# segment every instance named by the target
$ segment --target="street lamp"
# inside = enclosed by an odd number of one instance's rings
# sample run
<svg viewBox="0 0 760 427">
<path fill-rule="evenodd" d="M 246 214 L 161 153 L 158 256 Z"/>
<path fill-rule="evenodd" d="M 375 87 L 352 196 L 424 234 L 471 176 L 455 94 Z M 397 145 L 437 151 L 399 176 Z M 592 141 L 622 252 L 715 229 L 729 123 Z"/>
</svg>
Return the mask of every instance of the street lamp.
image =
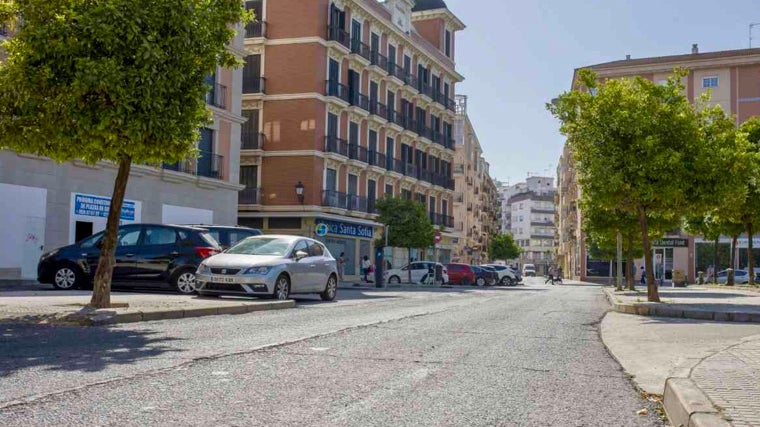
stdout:
<svg viewBox="0 0 760 427">
<path fill-rule="evenodd" d="M 295 187 L 296 193 L 299 203 L 303 204 L 304 202 L 304 186 L 300 180 Z"/>
</svg>

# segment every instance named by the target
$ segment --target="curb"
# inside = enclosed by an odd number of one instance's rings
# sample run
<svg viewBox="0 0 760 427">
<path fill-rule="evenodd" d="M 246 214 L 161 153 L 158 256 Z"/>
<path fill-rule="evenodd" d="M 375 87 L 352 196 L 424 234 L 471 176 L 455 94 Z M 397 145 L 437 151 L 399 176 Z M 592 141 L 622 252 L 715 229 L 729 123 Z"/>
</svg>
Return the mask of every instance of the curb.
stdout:
<svg viewBox="0 0 760 427">
<path fill-rule="evenodd" d="M 690 378 L 672 377 L 666 380 L 665 390 L 663 398 L 663 405 L 669 420 L 674 427 L 729 427 L 733 425 L 725 420 L 706 395 L 696 385 Z"/>
<path fill-rule="evenodd" d="M 83 309 L 78 312 L 73 313 L 50 320 L 49 323 L 54 324 L 89 326 L 100 326 L 124 323 L 188 318 L 221 315 L 243 314 L 253 312 L 293 308 L 297 306 L 293 299 L 285 301 L 275 301 L 253 304 L 249 303 L 245 304 L 225 305 L 220 306 L 158 310 L 151 310 L 120 313 L 106 309 L 101 310 Z M 24 321 L 16 318 L 3 319 L 4 322 L 13 321 Z"/>
<path fill-rule="evenodd" d="M 727 312 L 721 312 L 683 308 L 667 304 L 657 303 L 620 303 L 615 301 L 614 294 L 610 291 L 603 288 L 604 293 L 613 310 L 621 313 L 645 316 L 665 317 L 728 322 L 749 323 L 760 323 L 760 313 L 752 312 L 741 312 L 737 311 Z"/>
</svg>

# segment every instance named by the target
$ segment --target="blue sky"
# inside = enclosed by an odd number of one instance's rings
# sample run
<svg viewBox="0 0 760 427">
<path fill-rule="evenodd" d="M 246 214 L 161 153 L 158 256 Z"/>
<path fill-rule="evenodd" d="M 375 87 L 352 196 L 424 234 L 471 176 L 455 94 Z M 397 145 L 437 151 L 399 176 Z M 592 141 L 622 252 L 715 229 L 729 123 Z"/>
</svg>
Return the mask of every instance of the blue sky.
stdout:
<svg viewBox="0 0 760 427">
<path fill-rule="evenodd" d="M 544 104 L 563 91 L 568 90 L 574 69 L 581 66 L 622 59 L 629 53 L 634 58 L 690 53 L 692 43 L 698 43 L 701 52 L 748 48 L 748 24 L 760 21 L 760 3 L 756 0 L 733 0 L 726 2 L 698 0 L 596 0 L 575 1 L 557 0 L 446 0 L 448 6 L 468 27 L 457 35 L 457 68 L 467 79 L 457 87 L 457 93 L 468 95 L 468 112 L 474 125 L 494 178 L 514 183 L 524 180 L 528 173 L 556 175 L 556 167 L 564 141 L 556 122 L 545 109 Z M 754 47 L 760 47 L 760 26 L 754 28 Z"/>
</svg>

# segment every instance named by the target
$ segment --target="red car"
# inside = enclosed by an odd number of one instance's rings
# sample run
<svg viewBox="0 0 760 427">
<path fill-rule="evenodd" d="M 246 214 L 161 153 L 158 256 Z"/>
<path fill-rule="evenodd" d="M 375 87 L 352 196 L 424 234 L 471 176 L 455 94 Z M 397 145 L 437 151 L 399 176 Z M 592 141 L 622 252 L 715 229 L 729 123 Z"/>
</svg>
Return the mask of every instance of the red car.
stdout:
<svg viewBox="0 0 760 427">
<path fill-rule="evenodd" d="M 474 272 L 472 268 L 466 264 L 450 263 L 446 265 L 448 269 L 449 282 L 453 284 L 466 286 L 471 285 L 475 283 L 476 277 Z"/>
</svg>

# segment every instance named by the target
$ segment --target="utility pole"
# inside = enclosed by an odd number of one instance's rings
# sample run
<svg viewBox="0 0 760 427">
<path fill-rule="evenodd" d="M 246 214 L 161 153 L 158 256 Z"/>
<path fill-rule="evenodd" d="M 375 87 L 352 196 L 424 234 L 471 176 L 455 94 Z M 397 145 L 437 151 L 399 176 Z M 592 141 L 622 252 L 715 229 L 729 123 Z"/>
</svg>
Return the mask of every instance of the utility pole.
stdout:
<svg viewBox="0 0 760 427">
<path fill-rule="evenodd" d="M 750 23 L 749 26 L 749 48 L 752 48 L 752 41 L 753 39 L 752 35 L 753 29 L 755 26 L 760 26 L 760 22 L 756 22 L 758 23 Z"/>
</svg>

